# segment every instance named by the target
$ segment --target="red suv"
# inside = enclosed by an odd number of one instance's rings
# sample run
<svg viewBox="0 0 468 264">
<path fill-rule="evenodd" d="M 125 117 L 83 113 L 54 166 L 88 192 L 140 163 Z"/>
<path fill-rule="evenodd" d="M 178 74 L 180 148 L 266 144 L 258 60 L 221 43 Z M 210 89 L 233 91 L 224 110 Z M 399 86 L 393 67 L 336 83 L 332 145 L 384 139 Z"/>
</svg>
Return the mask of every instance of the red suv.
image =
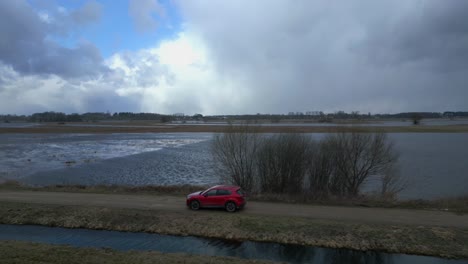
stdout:
<svg viewBox="0 0 468 264">
<path fill-rule="evenodd" d="M 229 212 L 234 212 L 239 209 L 245 206 L 246 202 L 243 192 L 240 187 L 236 186 L 231 186 L 219 185 L 210 188 L 204 191 L 197 192 L 187 195 L 186 203 L 189 208 L 193 210 L 197 210 L 201 208 L 225 208 Z"/>
</svg>

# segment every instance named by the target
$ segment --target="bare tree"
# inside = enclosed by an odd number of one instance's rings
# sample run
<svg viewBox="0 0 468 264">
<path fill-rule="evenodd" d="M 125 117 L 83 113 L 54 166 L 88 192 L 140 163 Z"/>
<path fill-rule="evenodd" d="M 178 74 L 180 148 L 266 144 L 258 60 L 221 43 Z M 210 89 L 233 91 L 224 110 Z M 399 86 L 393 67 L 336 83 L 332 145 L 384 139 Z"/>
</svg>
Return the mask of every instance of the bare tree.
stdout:
<svg viewBox="0 0 468 264">
<path fill-rule="evenodd" d="M 327 197 L 330 191 L 330 185 L 334 169 L 333 158 L 333 153 L 330 142 L 329 140 L 323 140 L 318 143 L 314 145 L 314 151 L 309 155 L 310 161 L 307 165 L 309 166 L 307 171 L 308 175 L 309 190 L 311 195 L 316 198 L 323 198 Z"/>
<path fill-rule="evenodd" d="M 260 187 L 261 191 L 271 193 L 281 193 L 296 194 L 303 193 L 304 185 L 304 180 L 307 169 L 306 165 L 309 159 L 310 150 L 312 143 L 310 137 L 302 134 L 278 134 L 270 137 L 264 141 L 258 153 L 257 163 Z"/>
<path fill-rule="evenodd" d="M 255 185 L 256 159 L 258 150 L 261 139 L 261 135 L 257 133 L 255 127 L 246 125 L 234 126 L 230 125 L 223 134 L 215 135 L 212 147 L 212 152 L 214 156 L 215 160 L 219 161 L 226 174 L 225 176 L 230 183 L 238 185 L 247 191 L 251 191 Z"/>
<path fill-rule="evenodd" d="M 407 179 L 403 178 L 399 172 L 398 168 L 395 166 L 389 166 L 380 177 L 381 183 L 381 190 L 380 190 L 382 198 L 389 199 L 395 199 L 398 193 L 402 191 L 407 187 L 408 183 Z"/>
<path fill-rule="evenodd" d="M 215 136 L 212 148 L 214 157 L 221 165 L 228 180 L 232 183 L 240 186 L 248 191 L 257 190 L 269 193 L 302 194 L 306 183 L 310 193 L 317 198 L 325 197 L 330 194 L 340 196 L 357 196 L 362 185 L 372 176 L 382 177 L 382 194 L 395 193 L 401 190 L 403 186 L 395 171 L 391 171 L 398 159 L 392 143 L 385 133 L 347 133 L 329 134 L 317 144 L 306 135 L 300 134 L 281 134 L 268 137 L 260 135 L 253 126 L 241 125 L 243 126 L 231 126 L 223 133 Z"/>
<path fill-rule="evenodd" d="M 359 194 L 360 187 L 370 176 L 382 174 L 398 160 L 398 156 L 394 150 L 393 143 L 390 141 L 385 133 L 361 133 L 353 132 L 351 133 L 341 133 L 329 135 L 326 140 L 328 141 L 332 150 L 332 155 L 335 168 L 330 184 L 333 192 L 339 195 L 355 196 Z"/>
</svg>

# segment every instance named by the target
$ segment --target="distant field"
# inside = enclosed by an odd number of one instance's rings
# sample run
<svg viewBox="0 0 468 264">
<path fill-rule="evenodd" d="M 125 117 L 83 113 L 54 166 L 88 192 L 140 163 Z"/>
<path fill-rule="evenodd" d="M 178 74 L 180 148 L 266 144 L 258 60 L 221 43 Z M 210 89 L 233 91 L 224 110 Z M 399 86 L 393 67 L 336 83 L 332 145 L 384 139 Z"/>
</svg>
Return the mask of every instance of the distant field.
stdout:
<svg viewBox="0 0 468 264">
<path fill-rule="evenodd" d="M 217 133 L 225 131 L 226 125 L 203 125 L 193 124 L 189 125 L 167 124 L 163 124 L 144 122 L 122 122 L 120 123 L 99 123 L 93 124 L 79 123 L 71 125 L 60 125 L 55 123 L 36 126 L 24 127 L 0 127 L 0 133 L 157 133 L 180 132 L 210 132 Z M 362 125 L 357 126 L 343 125 L 329 126 L 325 125 L 321 126 L 309 126 L 305 124 L 302 127 L 300 124 L 288 125 L 286 123 L 280 126 L 270 126 L 266 125 L 258 126 L 256 131 L 260 133 L 325 133 L 348 132 L 378 132 L 401 133 L 468 133 L 468 125 L 464 124 L 454 125 L 432 125 L 410 126 L 370 126 Z"/>
</svg>

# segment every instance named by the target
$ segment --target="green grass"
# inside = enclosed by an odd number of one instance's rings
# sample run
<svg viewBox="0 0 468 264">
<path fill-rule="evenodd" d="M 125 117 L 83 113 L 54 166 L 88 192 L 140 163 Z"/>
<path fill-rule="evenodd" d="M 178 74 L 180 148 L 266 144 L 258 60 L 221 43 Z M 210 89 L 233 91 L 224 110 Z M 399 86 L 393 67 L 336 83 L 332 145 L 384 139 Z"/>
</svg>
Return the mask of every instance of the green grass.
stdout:
<svg viewBox="0 0 468 264">
<path fill-rule="evenodd" d="M 171 211 L 125 209 L 83 206 L 69 206 L 47 205 L 1 202 L 0 207 L 0 224 L 33 224 L 49 226 L 57 226 L 69 228 L 81 228 L 154 233 L 176 235 L 188 235 L 236 240 L 242 241 L 246 240 L 272 242 L 362 250 L 371 250 L 394 253 L 401 253 L 436 256 L 450 258 L 468 258 L 468 229 L 458 228 L 377 224 L 351 223 L 336 221 L 329 221 L 297 217 L 283 217 L 251 216 L 240 213 L 230 214 L 220 211 L 206 210 L 195 212 L 188 210 L 179 212 Z"/>
<path fill-rule="evenodd" d="M 137 264 L 160 263 L 200 264 L 209 263 L 243 264 L 258 263 L 273 263 L 271 262 L 250 260 L 228 257 L 216 257 L 181 254 L 137 251 L 121 252 L 108 249 L 78 248 L 68 246 L 44 244 L 14 241 L 0 241 L 0 262 L 3 264 L 15 264 L 19 263 L 24 264 L 46 263 L 89 264 Z"/>
</svg>

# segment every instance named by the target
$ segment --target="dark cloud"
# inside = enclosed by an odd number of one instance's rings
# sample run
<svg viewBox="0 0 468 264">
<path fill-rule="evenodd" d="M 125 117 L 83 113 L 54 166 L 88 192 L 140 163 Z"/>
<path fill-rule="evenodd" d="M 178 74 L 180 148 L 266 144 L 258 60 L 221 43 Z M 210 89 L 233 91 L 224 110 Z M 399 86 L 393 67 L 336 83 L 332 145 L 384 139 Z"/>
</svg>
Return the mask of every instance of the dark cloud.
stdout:
<svg viewBox="0 0 468 264">
<path fill-rule="evenodd" d="M 25 0 L 16 0 L 14 1 L 0 1 L 0 61 L 11 66 L 17 71 L 24 74 L 56 74 L 65 77 L 73 77 L 92 76 L 107 70 L 102 64 L 102 58 L 98 49 L 92 43 L 79 43 L 75 48 L 70 48 L 64 47 L 51 40 L 50 36 L 60 32 L 65 33 L 72 30 L 72 24 L 77 23 L 83 24 L 94 21 L 99 18 L 99 5 L 94 2 L 88 3 L 81 9 L 72 12 L 71 16 L 63 14 L 56 17 L 51 16 L 51 21 L 46 21 L 40 18 L 37 12 Z"/>
<path fill-rule="evenodd" d="M 363 46 L 372 58 L 381 62 L 386 62 L 394 64 L 407 63 L 420 63 L 437 71 L 442 71 L 463 70 L 468 68 L 468 1 L 420 1 L 406 14 L 400 19 L 388 24 L 384 24 L 377 28 L 371 28 L 369 32 L 368 38 Z"/>
<path fill-rule="evenodd" d="M 178 112 L 201 112 L 205 114 L 268 113 L 286 113 L 290 111 L 344 111 L 380 112 L 467 110 L 468 88 L 468 2 L 464 0 L 439 1 L 371 0 L 344 1 L 339 3 L 332 1 L 285 0 L 227 1 L 177 0 L 181 12 L 183 29 L 175 39 L 165 40 L 153 47 L 143 50 L 117 53 L 103 61 L 99 51 L 92 43 L 81 41 L 71 48 L 59 44 L 57 39 L 75 37 L 82 27 L 99 21 L 103 7 L 93 0 L 75 10 L 67 10 L 58 7 L 55 1 L 0 0 L 0 111 L 26 112 L 37 109 L 67 111 L 152 111 L 169 113 Z M 164 7 L 156 0 L 129 0 L 129 13 L 137 30 L 143 33 L 154 31 L 165 15 Z"/>
<path fill-rule="evenodd" d="M 468 1 L 376 1 L 366 0 L 336 3 L 332 1 L 260 1 L 224 1 L 220 2 L 182 1 L 178 2 L 186 21 L 187 28 L 203 37 L 214 60 L 219 73 L 231 79 L 245 78 L 251 93 L 247 95 L 260 103 L 253 105 L 245 105 L 246 112 L 279 112 L 317 110 L 333 111 L 340 110 L 350 111 L 354 110 L 378 112 L 419 111 L 443 111 L 449 109 L 467 109 L 468 90 L 463 83 L 468 83 Z M 452 92 L 447 92 L 449 86 Z"/>
</svg>

